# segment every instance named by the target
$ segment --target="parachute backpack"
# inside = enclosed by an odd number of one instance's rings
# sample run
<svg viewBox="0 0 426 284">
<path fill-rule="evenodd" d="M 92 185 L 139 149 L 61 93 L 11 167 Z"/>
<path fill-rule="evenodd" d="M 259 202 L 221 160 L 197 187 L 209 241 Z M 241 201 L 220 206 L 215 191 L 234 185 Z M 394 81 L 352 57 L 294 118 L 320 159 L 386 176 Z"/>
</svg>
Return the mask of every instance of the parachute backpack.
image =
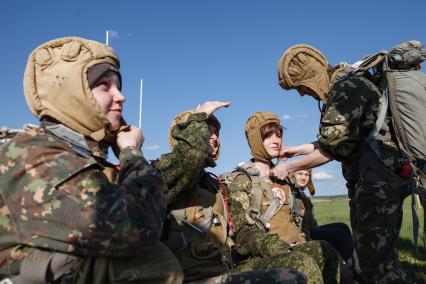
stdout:
<svg viewBox="0 0 426 284">
<path fill-rule="evenodd" d="M 426 75 L 417 68 L 426 58 L 426 53 L 421 42 L 415 41 L 409 41 L 398 45 L 388 52 L 382 51 L 376 54 L 369 56 L 354 64 L 355 69 L 350 74 L 364 77 L 377 85 L 384 96 L 378 118 L 367 139 L 368 143 L 373 150 L 377 149 L 377 141 L 389 134 L 390 128 L 394 132 L 397 144 L 401 154 L 401 160 L 402 170 L 399 176 L 412 178 L 412 202 L 413 228 L 415 249 L 417 250 L 418 224 L 414 194 L 418 194 L 422 200 L 426 200 L 426 113 L 424 109 L 426 105 Z"/>
</svg>

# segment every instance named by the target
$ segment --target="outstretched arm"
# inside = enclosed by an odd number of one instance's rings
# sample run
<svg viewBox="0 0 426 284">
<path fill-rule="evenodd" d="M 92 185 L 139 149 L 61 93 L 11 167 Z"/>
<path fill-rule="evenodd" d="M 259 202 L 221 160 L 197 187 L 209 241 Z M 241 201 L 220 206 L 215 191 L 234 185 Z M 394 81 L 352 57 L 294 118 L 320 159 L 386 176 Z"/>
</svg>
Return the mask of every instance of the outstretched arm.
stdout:
<svg viewBox="0 0 426 284">
<path fill-rule="evenodd" d="M 290 172 L 305 169 L 313 168 L 327 163 L 332 160 L 331 156 L 324 152 L 321 148 L 317 142 L 310 144 L 304 144 L 307 145 L 312 145 L 312 147 L 316 147 L 309 154 L 297 159 L 286 162 L 280 163 L 270 170 L 270 175 L 275 177 L 279 179 L 285 179 Z"/>
</svg>

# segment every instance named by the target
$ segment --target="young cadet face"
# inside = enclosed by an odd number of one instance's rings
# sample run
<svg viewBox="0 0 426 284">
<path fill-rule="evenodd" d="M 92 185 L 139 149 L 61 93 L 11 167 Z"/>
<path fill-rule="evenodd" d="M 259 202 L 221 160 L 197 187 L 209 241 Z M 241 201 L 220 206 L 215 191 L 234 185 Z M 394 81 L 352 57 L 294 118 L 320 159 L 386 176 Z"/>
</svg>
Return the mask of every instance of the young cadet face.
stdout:
<svg viewBox="0 0 426 284">
<path fill-rule="evenodd" d="M 269 156 L 273 157 L 277 157 L 279 156 L 282 142 L 282 135 L 281 130 L 277 129 L 274 131 L 272 131 L 268 133 L 267 134 L 264 138 L 262 142 L 265 150 L 268 154 Z"/>
<path fill-rule="evenodd" d="M 208 154 L 213 157 L 215 157 L 217 154 L 220 144 L 220 143 L 218 135 L 219 135 L 218 131 L 216 127 L 212 125 L 208 125 L 210 133 L 209 146 L 208 150 Z"/>
<path fill-rule="evenodd" d="M 306 187 L 310 179 L 310 174 L 308 171 L 304 170 L 300 170 L 295 172 L 295 175 L 297 186 L 302 187 Z"/>
<path fill-rule="evenodd" d="M 100 107 L 101 111 L 107 118 L 111 124 L 111 128 L 110 130 L 114 131 L 119 129 L 123 106 L 125 99 L 123 95 L 120 90 L 121 89 L 120 82 L 118 75 L 114 72 L 108 72 L 107 74 L 97 81 L 95 85 L 91 90 L 92 94 Z"/>
</svg>

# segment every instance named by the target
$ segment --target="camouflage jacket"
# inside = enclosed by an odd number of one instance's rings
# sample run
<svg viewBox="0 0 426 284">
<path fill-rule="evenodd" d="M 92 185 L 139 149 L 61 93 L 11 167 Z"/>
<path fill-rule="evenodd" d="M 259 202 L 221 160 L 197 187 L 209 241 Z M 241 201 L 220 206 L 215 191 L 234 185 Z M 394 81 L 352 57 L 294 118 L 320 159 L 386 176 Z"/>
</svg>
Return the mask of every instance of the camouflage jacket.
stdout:
<svg viewBox="0 0 426 284">
<path fill-rule="evenodd" d="M 196 113 L 189 116 L 188 121 L 175 125 L 171 130 L 171 135 L 177 142 L 170 153 L 161 155 L 159 159 L 154 161 L 154 165 L 160 172 L 164 178 L 169 189 L 167 196 L 167 203 L 171 204 L 182 195 L 186 192 L 191 193 L 191 189 L 193 189 L 202 175 L 205 167 L 214 165 L 214 160 L 208 157 L 208 151 L 210 134 L 206 121 L 206 113 Z"/>
<path fill-rule="evenodd" d="M 166 211 L 166 199 L 167 188 L 158 171 L 149 166 L 141 151 L 130 147 L 124 149 L 120 154 L 120 167 L 117 184 L 110 182 L 104 173 L 106 163 L 102 159 L 78 154 L 71 144 L 42 128 L 38 128 L 17 135 L 0 147 L 0 252 L 19 244 L 43 248 L 80 255 L 101 256 L 126 256 L 138 254 L 146 247 L 159 240 Z"/>
<path fill-rule="evenodd" d="M 215 165 L 213 159 L 208 156 L 208 150 L 210 134 L 206 120 L 206 113 L 197 113 L 189 116 L 186 122 L 175 125 L 171 131 L 171 136 L 177 142 L 170 153 L 163 155 L 155 162 L 155 166 L 164 177 L 169 188 L 168 199 L 168 216 L 163 234 L 163 240 L 166 244 L 175 254 L 184 270 L 185 276 L 185 281 L 193 281 L 222 274 L 229 271 L 225 263 L 230 263 L 231 240 L 228 236 L 228 216 L 218 180 L 203 170 L 207 167 Z"/>
<path fill-rule="evenodd" d="M 342 162 L 343 169 L 343 173 L 348 182 L 354 184 L 358 179 L 358 159 L 360 155 L 361 148 L 366 142 L 367 138 L 377 119 L 381 104 L 382 96 L 378 88 L 369 81 L 361 77 L 356 77 L 350 76 L 333 84 L 327 98 L 328 100 L 323 109 L 319 132 L 317 137 L 322 149 L 332 157 L 337 160 Z M 389 141 L 379 142 L 378 146 L 380 154 L 380 158 L 386 167 L 396 173 L 401 167 L 399 160 L 400 156 L 395 142 L 390 139 Z"/>
</svg>

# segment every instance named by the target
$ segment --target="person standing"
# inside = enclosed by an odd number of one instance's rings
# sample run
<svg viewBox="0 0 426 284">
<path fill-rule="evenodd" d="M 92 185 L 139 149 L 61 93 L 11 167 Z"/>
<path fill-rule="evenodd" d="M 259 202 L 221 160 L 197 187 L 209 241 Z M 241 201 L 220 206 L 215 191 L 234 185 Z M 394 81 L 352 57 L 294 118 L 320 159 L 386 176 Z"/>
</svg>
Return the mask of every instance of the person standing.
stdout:
<svg viewBox="0 0 426 284">
<path fill-rule="evenodd" d="M 367 78 L 350 73 L 337 80 L 329 80 L 335 77 L 324 55 L 312 46 L 306 45 L 296 45 L 289 48 L 280 59 L 278 71 L 280 85 L 284 90 L 296 89 L 301 96 L 307 95 L 324 103 L 317 142 L 284 148 L 281 157 L 306 156 L 278 165 L 270 173 L 279 178 L 284 178 L 292 171 L 315 167 L 336 159 L 342 163 L 343 174 L 347 182 L 348 193 L 350 200 L 350 219 L 362 271 L 372 283 L 409 283 L 410 279 L 400 265 L 395 248 L 401 226 L 403 201 L 410 192 L 409 188 L 410 180 L 401 176 L 402 169 L 401 156 L 392 131 L 384 132 L 380 140 L 376 140 L 374 150 L 369 144 L 367 139 L 378 118 L 383 97 L 377 86 Z M 424 60 L 425 51 L 421 45 L 414 47 L 421 56 L 413 61 L 418 64 Z"/>
</svg>

